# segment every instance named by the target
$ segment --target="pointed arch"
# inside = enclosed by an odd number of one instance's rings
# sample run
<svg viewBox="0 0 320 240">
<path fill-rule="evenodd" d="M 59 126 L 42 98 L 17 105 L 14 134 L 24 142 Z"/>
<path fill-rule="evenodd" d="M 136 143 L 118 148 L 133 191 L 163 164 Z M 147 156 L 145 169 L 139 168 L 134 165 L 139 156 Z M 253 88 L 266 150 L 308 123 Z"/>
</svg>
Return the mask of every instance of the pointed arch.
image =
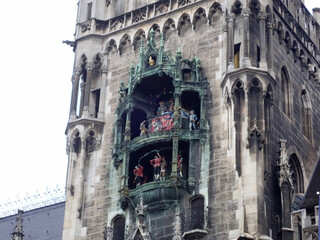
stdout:
<svg viewBox="0 0 320 240">
<path fill-rule="evenodd" d="M 286 31 L 285 36 L 284 43 L 285 41 L 287 53 L 289 54 L 292 47 L 292 44 L 291 37 L 288 31 Z"/>
<path fill-rule="evenodd" d="M 286 67 L 284 65 L 281 69 L 281 109 L 285 115 L 286 114 L 290 119 L 291 117 L 291 85 L 289 75 Z"/>
<path fill-rule="evenodd" d="M 235 0 L 231 7 L 231 12 L 237 15 L 241 14 L 241 13 L 243 6 L 241 1 L 239 0 Z"/>
<path fill-rule="evenodd" d="M 301 70 L 303 71 L 307 69 L 307 57 L 306 57 L 304 52 L 302 48 L 300 51 L 300 58 L 299 56 L 301 65 Z"/>
<path fill-rule="evenodd" d="M 186 13 L 185 13 L 179 18 L 178 23 L 177 29 L 178 31 L 178 35 L 180 35 L 187 31 L 190 27 L 191 29 L 191 21 L 190 16 Z"/>
<path fill-rule="evenodd" d="M 105 53 L 108 54 L 111 52 L 116 51 L 117 49 L 117 44 L 115 40 L 114 39 L 110 39 L 107 44 L 105 49 Z"/>
<path fill-rule="evenodd" d="M 131 45 L 131 39 L 129 35 L 127 34 L 125 34 L 120 40 L 119 45 L 118 52 L 119 50 L 119 55 L 123 55 L 121 54 L 125 51 L 124 50 L 126 47 Z"/>
<path fill-rule="evenodd" d="M 82 68 L 85 68 L 86 64 L 87 64 L 88 60 L 87 56 L 84 54 L 82 54 L 80 60 L 80 64 Z"/>
<path fill-rule="evenodd" d="M 140 29 L 139 29 L 135 34 L 133 38 L 133 48 L 134 50 L 139 49 L 140 43 L 141 45 L 141 39 L 142 41 L 146 40 L 146 35 L 144 30 Z"/>
<path fill-rule="evenodd" d="M 72 134 L 71 137 L 72 151 L 76 153 L 80 153 L 81 147 L 81 141 L 80 134 L 79 130 L 76 129 Z"/>
<path fill-rule="evenodd" d="M 281 22 L 278 22 L 277 31 L 279 39 L 279 42 L 281 45 L 284 39 L 284 29 Z"/>
<path fill-rule="evenodd" d="M 199 29 L 206 24 L 207 20 L 206 15 L 206 11 L 202 8 L 198 8 L 194 14 L 192 23 L 193 27 L 194 30 L 198 30 Z"/>
<path fill-rule="evenodd" d="M 176 29 L 176 25 L 173 19 L 169 18 L 170 19 L 167 19 L 163 26 L 163 33 L 166 40 L 166 36 L 167 32 L 171 31 Z"/>
<path fill-rule="evenodd" d="M 301 103 L 302 126 L 302 130 L 304 135 L 311 141 L 312 141 L 312 114 L 311 103 L 308 92 L 304 89 L 301 92 L 301 99 L 302 105 Z"/>
<path fill-rule="evenodd" d="M 294 194 L 303 194 L 304 192 L 304 178 L 302 168 L 298 156 L 294 153 L 290 155 L 289 160 L 290 169 L 292 173 L 292 175 L 291 176 L 294 190 L 293 191 Z"/>
<path fill-rule="evenodd" d="M 150 28 L 148 32 L 148 40 L 150 37 L 150 33 L 151 29 L 153 29 L 155 34 L 155 38 L 159 37 L 161 33 L 161 29 L 159 25 L 157 24 L 153 24 Z"/>
<path fill-rule="evenodd" d="M 125 239 L 125 217 L 122 215 L 118 215 L 114 217 L 112 221 L 113 235 L 113 239 Z"/>
<path fill-rule="evenodd" d="M 298 58 L 299 52 L 299 50 L 297 42 L 294 40 L 293 41 L 292 46 L 292 50 L 294 58 L 294 62 L 296 62 Z"/>
<path fill-rule="evenodd" d="M 261 106 L 262 100 L 262 85 L 260 80 L 256 78 L 255 78 L 251 80 L 249 87 L 249 113 L 251 124 L 251 125 L 255 123 L 254 122 L 260 127 L 261 127 L 260 122 L 261 119 L 262 121 L 262 110 Z"/>
<path fill-rule="evenodd" d="M 242 139 L 243 121 L 245 114 L 245 98 L 244 83 L 240 80 L 236 80 L 232 87 L 232 94 L 234 109 L 234 114 L 233 118 L 235 123 L 235 145 L 236 165 L 236 169 L 238 172 L 239 177 L 241 174 L 241 159 L 242 145 L 241 147 Z"/>
<path fill-rule="evenodd" d="M 102 65 L 103 61 L 103 55 L 100 53 L 98 53 L 94 56 L 93 61 L 95 69 L 100 69 Z"/>
<path fill-rule="evenodd" d="M 213 3 L 209 10 L 208 16 L 209 24 L 211 25 L 212 23 L 217 21 L 217 15 L 220 19 L 220 15 L 222 12 L 222 8 L 220 3 L 214 2 L 216 3 Z"/>
<path fill-rule="evenodd" d="M 87 153 L 90 153 L 94 151 L 96 146 L 97 137 L 98 135 L 96 130 L 95 129 L 92 129 L 88 130 L 85 136 L 85 148 Z"/>
<path fill-rule="evenodd" d="M 250 0 L 249 5 L 249 9 L 250 7 L 251 13 L 255 16 L 259 15 L 258 14 L 261 10 L 261 4 L 259 0 Z"/>
</svg>

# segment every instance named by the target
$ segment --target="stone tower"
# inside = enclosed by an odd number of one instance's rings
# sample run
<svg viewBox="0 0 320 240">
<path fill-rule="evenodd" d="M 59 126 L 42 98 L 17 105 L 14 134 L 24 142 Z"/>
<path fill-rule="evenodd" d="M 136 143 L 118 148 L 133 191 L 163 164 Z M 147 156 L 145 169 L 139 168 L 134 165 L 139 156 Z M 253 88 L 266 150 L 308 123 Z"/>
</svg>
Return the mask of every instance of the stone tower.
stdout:
<svg viewBox="0 0 320 240">
<path fill-rule="evenodd" d="M 320 25 L 299 0 L 79 0 L 75 39 L 71 44 L 76 55 L 72 82 L 73 86 L 69 119 L 66 132 L 68 156 L 67 195 L 63 236 L 63 240 L 127 239 L 298 239 L 299 229 L 291 220 L 292 205 L 304 194 L 318 156 L 320 140 L 319 46 Z"/>
</svg>

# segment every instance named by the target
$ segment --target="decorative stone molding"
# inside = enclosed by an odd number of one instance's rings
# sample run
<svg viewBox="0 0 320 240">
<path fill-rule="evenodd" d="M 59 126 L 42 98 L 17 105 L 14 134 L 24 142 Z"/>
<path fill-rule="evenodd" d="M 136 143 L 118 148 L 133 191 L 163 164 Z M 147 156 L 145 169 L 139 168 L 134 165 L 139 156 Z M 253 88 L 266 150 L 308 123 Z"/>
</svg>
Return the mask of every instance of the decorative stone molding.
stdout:
<svg viewBox="0 0 320 240">
<path fill-rule="evenodd" d="M 173 227 L 174 235 L 172 239 L 173 240 L 182 240 L 181 233 L 181 219 L 179 215 L 180 214 L 176 214 L 175 219 L 174 217 Z"/>
<path fill-rule="evenodd" d="M 133 12 L 132 19 L 132 23 L 135 23 L 145 20 L 147 16 L 147 8 L 142 8 L 140 9 L 139 9 Z"/>
<path fill-rule="evenodd" d="M 286 144 L 286 140 L 280 140 L 280 154 L 278 163 L 279 171 L 279 187 L 281 188 L 284 184 L 288 184 L 289 186 L 289 187 L 293 188 L 292 173 L 290 170 L 290 166 L 288 161 L 287 152 L 285 144 Z"/>
<path fill-rule="evenodd" d="M 191 0 L 178 0 L 178 4 L 179 8 L 181 6 L 183 6 L 187 4 L 191 3 Z"/>
</svg>

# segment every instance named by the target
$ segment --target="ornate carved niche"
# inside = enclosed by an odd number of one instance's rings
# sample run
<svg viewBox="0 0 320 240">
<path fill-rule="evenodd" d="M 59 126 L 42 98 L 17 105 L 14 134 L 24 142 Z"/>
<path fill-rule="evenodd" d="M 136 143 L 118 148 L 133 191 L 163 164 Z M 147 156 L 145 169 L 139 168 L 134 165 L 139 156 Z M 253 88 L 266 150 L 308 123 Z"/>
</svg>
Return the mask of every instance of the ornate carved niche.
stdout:
<svg viewBox="0 0 320 240">
<path fill-rule="evenodd" d="M 187 4 L 191 3 L 191 0 L 178 0 L 178 4 L 179 8 L 181 6 L 183 6 Z"/>
<path fill-rule="evenodd" d="M 74 135 L 73 139 L 72 140 L 72 148 L 73 152 L 78 153 L 80 153 L 81 147 L 81 140 L 79 132 L 76 132 Z"/>
<path fill-rule="evenodd" d="M 145 7 L 146 8 L 142 8 L 137 10 L 133 12 L 132 18 L 132 22 L 135 23 L 145 20 L 147 17 L 147 8 Z"/>
<path fill-rule="evenodd" d="M 160 14 L 168 11 L 170 2 L 167 0 L 163 0 L 161 1 L 156 3 L 155 8 L 156 6 L 156 14 Z"/>
</svg>

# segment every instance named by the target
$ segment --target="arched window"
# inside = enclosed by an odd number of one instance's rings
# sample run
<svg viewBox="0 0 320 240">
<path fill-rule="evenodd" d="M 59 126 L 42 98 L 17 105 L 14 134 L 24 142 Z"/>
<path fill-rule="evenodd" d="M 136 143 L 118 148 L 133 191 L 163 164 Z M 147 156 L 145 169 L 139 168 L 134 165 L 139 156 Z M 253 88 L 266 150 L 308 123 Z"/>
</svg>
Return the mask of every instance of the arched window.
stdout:
<svg viewBox="0 0 320 240">
<path fill-rule="evenodd" d="M 301 97 L 302 105 L 301 109 L 302 115 L 302 127 L 303 133 L 311 142 L 312 140 L 312 123 L 311 108 L 311 104 L 310 99 L 305 89 L 303 89 L 301 93 Z"/>
<path fill-rule="evenodd" d="M 113 240 L 124 240 L 125 238 L 125 218 L 122 216 L 116 216 L 113 220 Z"/>
<path fill-rule="evenodd" d="M 296 155 L 297 154 L 292 154 L 289 159 L 290 171 L 291 169 L 292 175 L 293 186 L 294 188 L 293 193 L 295 194 L 299 194 L 304 193 L 304 185 L 302 169 L 298 158 Z"/>
<path fill-rule="evenodd" d="M 191 208 L 191 229 L 204 229 L 204 197 L 200 195 L 198 196 L 196 196 L 190 200 Z"/>
<path fill-rule="evenodd" d="M 290 119 L 291 115 L 290 90 L 290 83 L 288 73 L 285 67 L 282 67 L 281 72 L 281 102 L 282 110 Z"/>
</svg>

